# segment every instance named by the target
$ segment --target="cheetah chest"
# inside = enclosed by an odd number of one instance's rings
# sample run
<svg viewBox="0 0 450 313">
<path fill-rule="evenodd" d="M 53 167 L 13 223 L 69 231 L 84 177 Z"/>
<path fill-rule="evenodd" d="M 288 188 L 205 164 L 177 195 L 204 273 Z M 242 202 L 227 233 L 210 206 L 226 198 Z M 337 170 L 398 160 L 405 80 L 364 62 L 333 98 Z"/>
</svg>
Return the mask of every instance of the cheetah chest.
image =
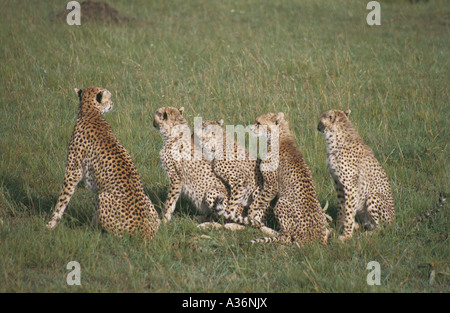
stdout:
<svg viewBox="0 0 450 313">
<path fill-rule="evenodd" d="M 212 182 L 208 182 L 204 181 L 205 173 L 200 171 L 200 165 L 196 168 L 186 167 L 182 169 L 183 177 L 183 183 L 181 192 L 190 199 L 199 210 L 203 213 L 207 213 L 208 209 L 206 205 L 205 207 L 204 200 L 205 196 L 209 189 L 209 188 L 213 188 Z M 198 172 L 194 171 L 197 169 Z"/>
<path fill-rule="evenodd" d="M 333 177 L 334 180 L 338 180 L 339 182 L 339 161 L 337 153 L 328 153 L 327 162 L 328 167 L 332 177 Z"/>
</svg>

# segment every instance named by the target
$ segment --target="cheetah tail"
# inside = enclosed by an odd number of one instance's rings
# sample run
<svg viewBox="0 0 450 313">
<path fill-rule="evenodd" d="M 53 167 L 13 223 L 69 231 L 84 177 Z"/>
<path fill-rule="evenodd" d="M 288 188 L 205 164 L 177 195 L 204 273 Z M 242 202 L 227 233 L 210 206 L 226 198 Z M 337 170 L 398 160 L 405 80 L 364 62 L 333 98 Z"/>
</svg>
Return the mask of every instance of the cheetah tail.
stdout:
<svg viewBox="0 0 450 313">
<path fill-rule="evenodd" d="M 435 206 L 431 209 L 427 211 L 418 217 L 416 220 L 418 223 L 426 221 L 428 219 L 433 215 L 438 213 L 444 206 L 446 202 L 446 197 L 445 193 L 440 193 L 439 200 Z"/>
<path fill-rule="evenodd" d="M 264 224 L 257 220 L 253 219 L 249 217 L 248 216 L 244 217 L 240 215 L 237 216 L 233 213 L 228 213 L 224 210 L 220 210 L 216 213 L 220 216 L 222 216 L 226 219 L 233 221 L 233 222 L 245 225 L 250 225 L 254 227 L 260 228 L 264 226 Z"/>
<path fill-rule="evenodd" d="M 252 240 L 251 241 L 252 244 L 261 243 L 268 243 L 281 241 L 279 237 L 263 237 L 265 238 L 261 238 Z"/>
<path fill-rule="evenodd" d="M 251 242 L 252 244 L 259 243 L 271 243 L 276 242 L 287 245 L 292 243 L 293 242 L 291 237 L 281 234 L 280 235 L 273 237 L 266 237 L 252 240 Z"/>
</svg>

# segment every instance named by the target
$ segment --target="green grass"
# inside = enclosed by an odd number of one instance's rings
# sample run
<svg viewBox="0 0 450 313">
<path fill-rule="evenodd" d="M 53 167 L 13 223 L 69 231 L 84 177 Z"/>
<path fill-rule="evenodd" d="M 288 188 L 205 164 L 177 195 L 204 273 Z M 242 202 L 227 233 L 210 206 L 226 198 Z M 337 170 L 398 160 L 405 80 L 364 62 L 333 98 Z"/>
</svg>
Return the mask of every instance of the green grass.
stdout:
<svg viewBox="0 0 450 313">
<path fill-rule="evenodd" d="M 381 1 L 381 26 L 366 25 L 366 1 L 245 1 L 140 1 L 109 1 L 119 12 L 136 20 L 116 26 L 83 21 L 81 26 L 70 26 L 56 20 L 55 14 L 66 6 L 67 1 L 3 1 L 0 5 L 1 41 L 0 85 L 0 292 L 9 292 L 322 292 L 449 292 L 449 216 L 447 207 L 428 221 L 415 225 L 414 219 L 437 202 L 439 192 L 449 192 L 449 25 L 450 5 L 446 0 L 411 3 L 407 1 Z M 171 223 L 161 226 L 154 240 L 148 243 L 136 238 L 118 238 L 89 226 L 95 197 L 80 186 L 71 201 L 60 226 L 52 232 L 43 228 L 55 205 L 62 183 L 68 143 L 77 114 L 77 100 L 73 89 L 93 85 L 107 87 L 114 95 L 115 110 L 105 116 L 118 138 L 131 154 L 141 175 L 147 193 L 160 211 L 170 184 L 158 161 L 163 138 L 152 126 L 152 114 L 160 106 L 184 106 L 187 119 L 192 124 L 195 116 L 211 119 L 224 119 L 225 124 L 251 124 L 257 115 L 269 112 L 284 112 L 313 175 L 321 204 L 329 203 L 331 216 L 335 216 L 336 196 L 326 164 L 326 148 L 323 136 L 316 131 L 319 113 L 331 108 L 352 110 L 351 117 L 364 140 L 370 145 L 391 179 L 397 210 L 397 222 L 373 234 L 357 233 L 348 243 L 341 244 L 334 235 L 326 248 L 315 243 L 308 246 L 250 245 L 249 240 L 263 236 L 259 231 L 251 228 L 238 232 L 198 230 L 194 221 L 192 209 L 182 200 Z M 81 264 L 81 286 L 68 286 L 66 264 L 73 259 Z M 381 265 L 381 286 L 368 286 L 366 264 L 375 260 Z M 436 274 L 434 283 L 429 283 L 432 269 Z"/>
</svg>

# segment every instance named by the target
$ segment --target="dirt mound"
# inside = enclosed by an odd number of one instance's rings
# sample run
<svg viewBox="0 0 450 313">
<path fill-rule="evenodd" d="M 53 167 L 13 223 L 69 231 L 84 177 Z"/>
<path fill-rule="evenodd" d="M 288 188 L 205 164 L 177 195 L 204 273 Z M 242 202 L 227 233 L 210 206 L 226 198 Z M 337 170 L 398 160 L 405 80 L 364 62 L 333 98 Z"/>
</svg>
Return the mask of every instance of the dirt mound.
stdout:
<svg viewBox="0 0 450 313">
<path fill-rule="evenodd" d="M 81 25 L 85 22 L 92 22 L 105 23 L 109 24 L 111 23 L 118 24 L 131 21 L 132 19 L 122 15 L 119 11 L 114 8 L 107 3 L 103 1 L 96 1 L 86 0 L 80 3 L 81 9 Z M 70 11 L 65 8 L 56 14 L 57 19 L 66 22 L 67 15 Z"/>
</svg>

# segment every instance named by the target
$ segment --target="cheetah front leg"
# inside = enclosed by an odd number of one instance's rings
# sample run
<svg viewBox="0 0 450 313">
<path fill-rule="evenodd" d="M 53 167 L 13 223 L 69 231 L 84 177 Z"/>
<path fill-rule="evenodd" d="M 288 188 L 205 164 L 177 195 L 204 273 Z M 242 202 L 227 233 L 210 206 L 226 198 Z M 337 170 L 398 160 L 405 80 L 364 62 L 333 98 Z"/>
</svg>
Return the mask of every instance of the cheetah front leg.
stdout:
<svg viewBox="0 0 450 313">
<path fill-rule="evenodd" d="M 238 180 L 238 182 L 234 183 L 229 193 L 230 193 L 229 199 L 226 206 L 224 202 L 220 206 L 215 205 L 215 210 L 219 216 L 223 216 L 226 219 L 234 221 L 239 223 L 239 221 L 243 219 L 244 205 L 243 207 L 242 201 L 245 196 L 245 185 L 242 180 Z M 219 197 L 223 197 L 222 195 Z"/>
<path fill-rule="evenodd" d="M 335 180 L 336 191 L 337 195 L 337 226 L 339 227 L 343 227 L 345 220 L 344 206 L 345 202 L 345 195 L 343 185 L 337 180 Z"/>
<path fill-rule="evenodd" d="M 265 226 L 263 222 L 263 218 L 268 210 L 270 205 L 270 201 L 275 197 L 277 193 L 276 189 L 270 188 L 259 198 L 259 201 L 254 201 L 250 206 L 247 217 L 242 216 L 242 214 L 231 214 L 227 213 L 223 210 L 219 211 L 218 214 L 237 223 L 247 225 L 251 225 L 259 228 L 264 232 L 268 234 L 274 234 L 275 231 Z"/>
<path fill-rule="evenodd" d="M 207 193 L 206 197 L 206 201 L 210 210 L 220 215 L 229 216 L 229 214 L 223 212 L 228 212 L 230 202 L 228 196 L 218 191 L 213 188 Z M 225 223 L 224 228 L 231 231 L 240 230 L 246 228 L 242 225 L 234 223 Z M 223 226 L 215 222 L 205 222 L 197 226 L 204 229 L 208 228 L 213 228 L 217 229 Z"/>
<path fill-rule="evenodd" d="M 76 187 L 82 178 L 82 168 L 80 165 L 78 169 L 72 170 L 66 169 L 66 172 L 62 189 L 51 220 L 47 223 L 46 227 L 52 229 L 56 227 L 59 223 L 70 200 L 72 196 L 75 191 Z M 67 166 L 69 169 L 70 165 Z"/>
<path fill-rule="evenodd" d="M 262 219 L 266 214 L 270 205 L 270 202 L 277 196 L 278 192 L 278 183 L 277 176 L 276 172 L 265 172 L 263 175 L 263 181 L 264 181 L 262 190 L 256 198 L 251 204 L 248 212 L 248 216 L 253 220 L 262 221 Z"/>
<path fill-rule="evenodd" d="M 176 204 L 178 200 L 181 193 L 182 185 L 182 181 L 180 177 L 177 176 L 171 177 L 170 187 L 167 200 L 166 199 L 165 208 L 164 222 L 169 222 L 174 211 L 176 207 Z"/>
<path fill-rule="evenodd" d="M 351 188 L 347 188 L 345 191 L 344 212 L 343 213 L 344 215 L 342 219 L 343 221 L 343 233 L 339 236 L 339 240 L 343 242 L 351 238 L 353 234 L 353 232 L 355 225 L 355 216 L 356 200 L 357 202 L 356 195 L 356 189 Z"/>
<path fill-rule="evenodd" d="M 242 200 L 244 196 L 246 183 L 243 179 L 238 179 L 232 184 L 229 202 L 228 203 L 228 207 L 225 211 L 227 215 L 233 215 L 231 216 L 241 215 L 243 215 L 238 213 L 243 210 L 242 204 Z"/>
</svg>

